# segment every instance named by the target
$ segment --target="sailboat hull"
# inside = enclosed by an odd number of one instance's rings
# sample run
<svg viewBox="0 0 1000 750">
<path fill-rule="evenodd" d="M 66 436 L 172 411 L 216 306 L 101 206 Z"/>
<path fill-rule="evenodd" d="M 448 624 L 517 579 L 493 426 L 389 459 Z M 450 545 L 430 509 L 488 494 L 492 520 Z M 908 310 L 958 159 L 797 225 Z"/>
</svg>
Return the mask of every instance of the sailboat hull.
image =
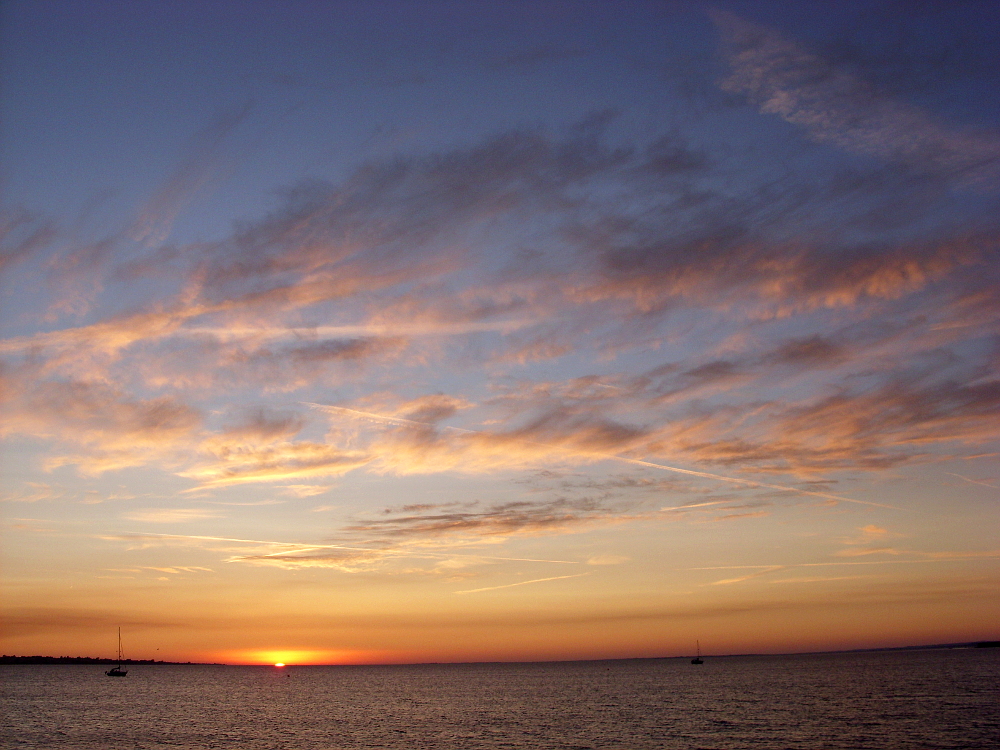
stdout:
<svg viewBox="0 0 1000 750">
<path fill-rule="evenodd" d="M 691 664 L 698 665 L 705 663 L 701 658 L 700 653 L 700 641 L 696 641 L 696 657 L 691 660 Z"/>
<path fill-rule="evenodd" d="M 119 626 L 118 633 L 118 652 L 117 657 L 118 665 L 105 672 L 106 675 L 110 677 L 127 677 L 127 670 L 122 668 L 123 654 L 121 644 L 121 630 Z"/>
</svg>

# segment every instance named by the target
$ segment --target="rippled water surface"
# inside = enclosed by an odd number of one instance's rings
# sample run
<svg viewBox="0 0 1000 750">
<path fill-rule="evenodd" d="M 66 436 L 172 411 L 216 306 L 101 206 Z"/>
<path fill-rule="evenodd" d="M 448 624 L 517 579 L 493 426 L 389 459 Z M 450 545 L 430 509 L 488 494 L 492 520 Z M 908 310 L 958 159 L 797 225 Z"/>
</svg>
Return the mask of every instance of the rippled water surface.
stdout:
<svg viewBox="0 0 1000 750">
<path fill-rule="evenodd" d="M 4 748 L 73 748 L 299 750 L 378 748 L 538 748 L 644 749 L 649 748 L 789 748 L 814 750 L 1000 748 L 1000 649 L 961 650 L 788 656 L 710 658 L 700 667 L 679 659 L 535 664 L 432 665 L 387 667 L 248 667 L 130 666 L 127 679 L 106 679 L 102 666 L 0 666 L 4 710 L 0 740 Z"/>
</svg>

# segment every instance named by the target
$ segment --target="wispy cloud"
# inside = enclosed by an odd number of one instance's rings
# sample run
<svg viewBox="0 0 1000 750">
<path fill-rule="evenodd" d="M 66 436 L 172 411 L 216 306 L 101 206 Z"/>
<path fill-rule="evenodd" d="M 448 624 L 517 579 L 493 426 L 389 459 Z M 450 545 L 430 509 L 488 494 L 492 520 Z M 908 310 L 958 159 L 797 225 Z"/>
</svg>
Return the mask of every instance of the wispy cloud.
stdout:
<svg viewBox="0 0 1000 750">
<path fill-rule="evenodd" d="M 130 232 L 135 240 L 154 246 L 164 242 L 169 235 L 172 224 L 179 214 L 213 178 L 218 179 L 223 168 L 225 146 L 230 136 L 248 116 L 250 111 L 249 104 L 220 113 L 216 120 L 203 128 L 191 138 L 173 173 L 141 209 Z"/>
<path fill-rule="evenodd" d="M 39 250 L 48 247 L 56 239 L 57 231 L 53 223 L 24 209 L 0 211 L 0 272 L 6 271 L 9 267 Z"/>
<path fill-rule="evenodd" d="M 857 547 L 840 550 L 834 553 L 838 557 L 857 557 L 871 555 L 897 555 L 901 554 L 900 550 L 890 547 L 868 547 L 858 548 Z"/>
<path fill-rule="evenodd" d="M 178 473 L 182 476 L 197 480 L 199 484 L 190 491 L 241 484 L 267 482 L 286 482 L 297 479 L 324 478 L 339 476 L 369 463 L 371 458 L 362 452 L 342 450 L 326 444 L 300 441 L 296 442 L 281 442 L 262 447 L 249 448 L 239 452 L 216 452 L 194 466 Z"/>
<path fill-rule="evenodd" d="M 723 85 L 728 90 L 749 95 L 763 112 L 780 116 L 789 122 L 805 128 L 813 138 L 850 150 L 908 164 L 920 169 L 936 171 L 964 181 L 995 181 L 1000 174 L 1000 134 L 949 127 L 916 106 L 893 99 L 856 75 L 842 69 L 767 27 L 747 21 L 725 11 L 714 11 L 713 16 L 724 37 L 732 73 Z"/>
<path fill-rule="evenodd" d="M 387 539 L 420 539 L 424 540 L 467 537 L 478 540 L 503 539 L 514 536 L 552 535 L 583 531 L 594 527 L 626 522 L 633 519 L 628 513 L 614 510 L 592 500 L 572 501 L 559 499 L 552 501 L 514 501 L 471 510 L 453 510 L 449 512 L 427 512 L 396 515 L 346 527 L 345 531 L 355 534 Z"/>
<path fill-rule="evenodd" d="M 64 489 L 54 487 L 45 483 L 31 482 L 26 482 L 27 488 L 19 492 L 0 493 L 0 502 L 17 502 L 32 503 L 42 501 L 60 499 L 66 497 L 67 493 Z"/>
<path fill-rule="evenodd" d="M 286 205 L 219 244 L 178 249 L 177 292 L 134 312 L 113 314 L 93 324 L 7 339 L 0 348 L 15 359 L 30 353 L 38 365 L 9 371 L 26 414 L 53 389 L 92 390 L 113 382 L 125 404 L 138 399 L 125 389 L 122 373 L 138 373 L 149 387 L 168 390 L 180 409 L 186 394 L 249 384 L 268 392 L 304 389 L 325 378 L 358 375 L 374 364 L 419 365 L 428 356 L 450 356 L 457 362 L 473 337 L 495 331 L 493 361 L 526 364 L 580 350 L 627 346 L 636 339 L 638 319 L 655 330 L 679 307 L 728 311 L 749 307 L 750 318 L 906 300 L 949 278 L 967 284 L 963 268 L 982 265 L 995 248 L 989 233 L 896 241 L 871 250 L 835 239 L 816 245 L 814 228 L 803 229 L 809 239 L 789 240 L 785 221 L 798 222 L 802 213 L 782 196 L 759 199 L 755 185 L 733 199 L 705 192 L 703 206 L 634 216 L 622 205 L 600 203 L 602 192 L 611 185 L 624 196 L 671 205 L 715 166 L 677 137 L 643 149 L 610 146 L 602 140 L 607 117 L 581 129 L 562 136 L 537 130 L 506 133 L 470 148 L 365 165 L 340 185 L 309 184 L 289 191 Z M 637 380 L 625 383 L 623 398 L 604 398 L 605 410 L 646 409 L 655 397 L 664 406 L 756 386 L 776 375 L 789 378 L 806 368 L 826 373 L 852 361 L 859 342 L 815 334 L 779 340 L 767 354 L 715 360 L 700 357 L 660 371 L 643 392 Z M 521 269 L 491 270 L 488 257 L 503 250 L 486 241 L 480 254 L 455 248 L 456 236 L 477 235 L 496 222 L 557 227 L 541 244 L 546 252 Z M 877 466 L 882 457 L 849 450 L 825 460 L 823 451 L 782 444 L 781 453 L 795 460 L 771 462 L 775 469 L 808 471 L 811 464 Z M 688 451 L 697 461 L 763 462 L 776 446 L 720 440 L 708 433 L 704 445 Z M 57 430 L 41 412 L 34 420 L 13 419 L 9 432 L 46 435 Z M 349 314 L 352 324 L 302 326 L 300 315 L 308 309 L 323 319 L 335 310 Z M 650 177 L 662 174 L 667 151 L 674 162 L 690 164 L 679 185 Z M 433 352 L 412 340 L 417 336 L 452 340 Z M 578 259 L 557 274 L 551 265 L 564 256 Z M 598 426 L 579 423 L 580 443 Z M 144 460 L 122 454 L 110 467 Z M 986 301 L 967 296 L 968 304 L 986 311 Z M 569 210 L 583 200 L 589 211 Z"/>
<path fill-rule="evenodd" d="M 326 493 L 333 485 L 320 485 L 297 484 L 285 486 L 280 493 L 298 498 L 313 497 Z"/>
<path fill-rule="evenodd" d="M 588 565 L 596 565 L 600 566 L 607 565 L 618 565 L 628 562 L 631 558 L 623 555 L 611 554 L 606 553 L 593 556 L 586 561 Z"/>
<path fill-rule="evenodd" d="M 135 532 L 106 537 L 144 546 L 193 546 L 207 548 L 225 554 L 225 562 L 284 568 L 288 569 L 323 568 L 352 573 L 384 569 L 387 562 L 413 559 L 434 561 L 438 572 L 448 572 L 464 566 L 511 562 L 565 565 L 582 565 L 581 561 L 482 554 L 470 551 L 467 545 L 459 544 L 457 548 L 453 545 L 430 539 L 381 542 L 371 545 L 272 541 L 200 535 L 168 534 L 144 532 Z"/>
<path fill-rule="evenodd" d="M 604 418 L 553 409 L 525 427 L 507 432 L 478 431 L 452 427 L 439 432 L 433 424 L 379 415 L 345 408 L 313 405 L 331 414 L 348 416 L 400 428 L 371 443 L 369 447 L 375 460 L 387 469 L 401 473 L 418 473 L 457 469 L 471 472 L 523 467 L 547 463 L 616 461 L 648 468 L 746 486 L 788 492 L 838 501 L 890 508 L 888 504 L 858 500 L 811 489 L 777 484 L 666 465 L 621 455 L 617 452 L 662 451 L 663 434 L 616 423 Z"/>
<path fill-rule="evenodd" d="M 858 534 L 840 539 L 840 542 L 847 545 L 864 545 L 874 543 L 883 543 L 888 539 L 904 536 L 897 532 L 893 532 L 885 528 L 872 524 L 857 528 Z"/>
<path fill-rule="evenodd" d="M 127 513 L 124 517 L 129 520 L 156 523 L 183 523 L 223 517 L 221 513 L 209 509 L 199 508 L 145 508 Z"/>
</svg>

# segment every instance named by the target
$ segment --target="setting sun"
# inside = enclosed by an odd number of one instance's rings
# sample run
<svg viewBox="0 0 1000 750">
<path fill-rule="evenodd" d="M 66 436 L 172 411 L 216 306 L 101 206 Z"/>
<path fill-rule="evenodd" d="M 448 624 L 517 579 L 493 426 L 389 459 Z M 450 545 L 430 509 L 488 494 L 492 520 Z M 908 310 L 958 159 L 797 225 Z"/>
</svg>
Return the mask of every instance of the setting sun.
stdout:
<svg viewBox="0 0 1000 750">
<path fill-rule="evenodd" d="M 282 667 L 292 664 L 301 665 L 334 664 L 379 663 L 405 661 L 407 654 L 387 653 L 372 650 L 320 649 L 280 649 L 258 650 L 249 649 L 212 652 L 203 658 L 224 663 L 251 664 Z"/>
</svg>

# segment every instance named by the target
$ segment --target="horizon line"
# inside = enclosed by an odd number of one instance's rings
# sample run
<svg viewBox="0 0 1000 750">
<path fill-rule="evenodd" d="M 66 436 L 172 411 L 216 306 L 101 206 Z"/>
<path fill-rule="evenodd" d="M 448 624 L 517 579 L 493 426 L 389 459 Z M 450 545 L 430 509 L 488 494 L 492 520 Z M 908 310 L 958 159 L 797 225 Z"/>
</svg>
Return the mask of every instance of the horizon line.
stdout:
<svg viewBox="0 0 1000 750">
<path fill-rule="evenodd" d="M 678 659 L 691 658 L 691 653 L 668 656 L 647 656 L 565 659 L 493 660 L 467 661 L 385 662 L 353 663 L 304 663 L 286 662 L 279 668 L 298 667 L 367 667 L 498 664 L 545 664 Z M 728 658 L 754 656 L 788 656 L 916 650 L 936 650 L 970 648 L 1000 648 L 1000 634 L 998 637 L 968 641 L 900 646 L 887 646 L 809 651 L 775 652 L 754 652 L 721 654 L 701 653 L 702 658 Z M 143 659 L 123 659 L 121 663 L 130 663 L 141 666 L 246 666 L 275 668 L 277 664 L 257 662 L 201 662 Z M 83 657 L 30 655 L 24 656 L 2 654 L 0 659 L 58 659 L 105 661 L 118 661 L 109 657 Z"/>
</svg>

